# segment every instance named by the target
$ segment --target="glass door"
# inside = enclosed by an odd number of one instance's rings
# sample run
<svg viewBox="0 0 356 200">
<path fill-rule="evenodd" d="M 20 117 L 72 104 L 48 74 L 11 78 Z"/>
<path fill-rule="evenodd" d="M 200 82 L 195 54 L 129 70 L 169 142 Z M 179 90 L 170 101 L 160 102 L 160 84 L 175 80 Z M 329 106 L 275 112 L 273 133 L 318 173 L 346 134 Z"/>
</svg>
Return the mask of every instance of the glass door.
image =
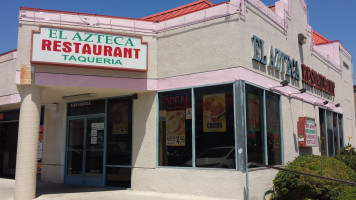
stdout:
<svg viewBox="0 0 356 200">
<path fill-rule="evenodd" d="M 105 116 L 89 116 L 87 117 L 77 117 L 68 119 L 68 129 L 67 152 L 66 173 L 65 182 L 71 184 L 98 186 L 104 186 L 103 175 L 104 142 L 105 128 Z"/>
</svg>

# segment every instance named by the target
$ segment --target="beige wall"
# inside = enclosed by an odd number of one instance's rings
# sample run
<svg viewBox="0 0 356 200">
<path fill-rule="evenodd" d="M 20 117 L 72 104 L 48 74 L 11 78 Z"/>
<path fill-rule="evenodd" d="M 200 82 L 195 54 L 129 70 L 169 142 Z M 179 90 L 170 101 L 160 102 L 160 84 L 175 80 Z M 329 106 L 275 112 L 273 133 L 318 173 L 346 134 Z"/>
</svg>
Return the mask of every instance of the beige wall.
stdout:
<svg viewBox="0 0 356 200">
<path fill-rule="evenodd" d="M 18 92 L 17 88 L 15 84 L 15 80 L 16 76 L 15 77 L 16 67 L 16 59 L 10 59 L 12 60 L 7 60 L 3 62 L 0 62 L 0 66 L 2 77 L 0 80 L 0 86 L 1 84 L 0 91 L 0 97 L 3 96 L 13 94 L 17 94 Z"/>
<path fill-rule="evenodd" d="M 57 105 L 54 104 L 45 106 L 44 127 L 43 150 L 42 169 L 41 180 L 46 182 L 59 183 L 63 183 L 65 163 L 66 131 L 66 123 L 67 107 L 65 103 L 61 103 Z"/>
</svg>

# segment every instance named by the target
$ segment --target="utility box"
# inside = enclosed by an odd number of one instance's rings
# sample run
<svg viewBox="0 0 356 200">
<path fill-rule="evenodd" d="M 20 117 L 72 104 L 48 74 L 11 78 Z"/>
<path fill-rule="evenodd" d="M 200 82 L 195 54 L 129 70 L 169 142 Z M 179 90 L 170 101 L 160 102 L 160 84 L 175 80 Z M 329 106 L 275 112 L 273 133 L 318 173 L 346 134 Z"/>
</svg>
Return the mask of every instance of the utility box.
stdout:
<svg viewBox="0 0 356 200">
<path fill-rule="evenodd" d="M 314 118 L 304 117 L 299 117 L 298 120 L 298 147 L 317 147 L 318 145 L 317 129 L 316 125 L 315 120 Z"/>
</svg>

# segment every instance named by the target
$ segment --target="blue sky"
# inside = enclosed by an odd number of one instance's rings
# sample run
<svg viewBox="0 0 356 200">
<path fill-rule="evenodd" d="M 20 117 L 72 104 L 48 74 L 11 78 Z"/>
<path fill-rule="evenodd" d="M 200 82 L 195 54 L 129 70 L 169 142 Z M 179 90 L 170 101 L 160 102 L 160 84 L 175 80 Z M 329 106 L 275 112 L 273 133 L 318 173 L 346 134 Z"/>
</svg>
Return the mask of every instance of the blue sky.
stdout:
<svg viewBox="0 0 356 200">
<path fill-rule="evenodd" d="M 7 0 L 6 3 L 2 2 L 0 9 L 1 29 L 0 34 L 0 54 L 17 48 L 18 15 L 20 6 L 47 9 L 89 13 L 107 15 L 137 18 L 142 17 L 193 2 L 195 0 L 136 0 L 132 1 L 128 0 L 64 0 L 57 1 L 45 0 Z M 318 32 L 330 40 L 339 40 L 350 52 L 356 58 L 356 27 L 355 16 L 356 0 L 306 0 L 309 11 L 309 24 Z M 267 5 L 272 5 L 277 0 L 261 0 Z M 216 4 L 227 0 L 209 0 Z"/>
</svg>

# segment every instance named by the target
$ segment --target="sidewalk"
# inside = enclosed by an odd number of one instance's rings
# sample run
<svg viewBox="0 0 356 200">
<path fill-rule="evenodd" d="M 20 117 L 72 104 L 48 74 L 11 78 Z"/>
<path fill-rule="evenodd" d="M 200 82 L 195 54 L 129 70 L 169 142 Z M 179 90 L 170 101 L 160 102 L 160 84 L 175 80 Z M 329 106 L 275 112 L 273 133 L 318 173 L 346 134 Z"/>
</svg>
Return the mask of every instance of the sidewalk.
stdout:
<svg viewBox="0 0 356 200">
<path fill-rule="evenodd" d="M 192 196 L 176 194 L 171 194 L 151 192 L 147 192 L 127 190 L 116 190 L 101 188 L 82 186 L 67 185 L 38 182 L 37 185 L 37 196 L 36 200 L 222 200 L 220 197 L 219 199 L 200 196 Z M 0 200 L 13 200 L 15 181 L 10 179 L 4 179 L 0 178 Z"/>
</svg>

